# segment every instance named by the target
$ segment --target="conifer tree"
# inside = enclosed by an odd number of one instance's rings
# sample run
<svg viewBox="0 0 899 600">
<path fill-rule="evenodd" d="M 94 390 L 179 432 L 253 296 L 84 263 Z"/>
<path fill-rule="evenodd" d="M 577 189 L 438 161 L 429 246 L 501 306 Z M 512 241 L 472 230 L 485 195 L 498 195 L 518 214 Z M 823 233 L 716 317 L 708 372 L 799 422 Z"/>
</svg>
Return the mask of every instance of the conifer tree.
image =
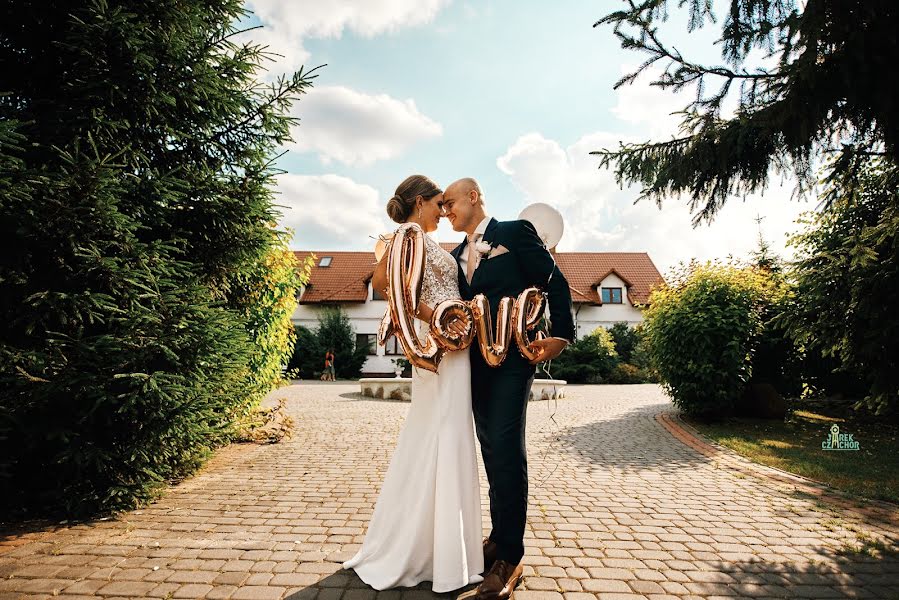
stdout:
<svg viewBox="0 0 899 600">
<path fill-rule="evenodd" d="M 311 75 L 303 71 L 262 84 L 265 49 L 253 43 L 235 43 L 236 23 L 245 16 L 241 0 L 91 0 L 75 3 L 50 0 L 43 2 L 5 2 L 0 9 L 0 234 L 7 249 L 0 260 L 0 480 L 5 508 L 61 508 L 72 514 L 124 508 L 151 497 L 162 482 L 183 476 L 198 465 L 211 448 L 229 439 L 232 421 L 257 397 L 248 381 L 253 349 L 244 316 L 248 311 L 231 296 L 230 281 L 261 263 L 277 239 L 271 185 L 276 149 L 289 138 L 288 107 L 311 83 Z"/>
<path fill-rule="evenodd" d="M 774 172 L 796 176 L 801 194 L 816 181 L 816 163 L 824 157 L 838 173 L 852 170 L 859 157 L 884 156 L 894 165 L 899 164 L 899 81 L 895 67 L 899 62 L 899 40 L 895 34 L 899 5 L 889 0 L 735 0 L 721 4 L 705 0 L 624 0 L 625 7 L 602 18 L 596 25 L 611 25 L 623 48 L 640 52 L 646 58 L 640 67 L 617 82 L 616 88 L 633 82 L 639 75 L 659 69 L 651 85 L 670 91 L 695 88 L 696 98 L 683 108 L 682 133 L 673 139 L 646 141 L 598 151 L 602 166 L 612 166 L 620 183 L 640 185 L 642 198 L 661 203 L 665 197 L 683 195 L 694 214 L 694 223 L 711 220 L 730 196 L 763 190 Z M 703 27 L 720 26 L 721 60 L 708 62 L 703 57 L 687 56 L 664 40 L 659 30 L 674 5 L 688 8 L 690 32 Z M 724 112 L 728 97 L 739 100 L 734 114 Z M 768 61 L 754 60 L 760 54 L 768 55 Z"/>
</svg>

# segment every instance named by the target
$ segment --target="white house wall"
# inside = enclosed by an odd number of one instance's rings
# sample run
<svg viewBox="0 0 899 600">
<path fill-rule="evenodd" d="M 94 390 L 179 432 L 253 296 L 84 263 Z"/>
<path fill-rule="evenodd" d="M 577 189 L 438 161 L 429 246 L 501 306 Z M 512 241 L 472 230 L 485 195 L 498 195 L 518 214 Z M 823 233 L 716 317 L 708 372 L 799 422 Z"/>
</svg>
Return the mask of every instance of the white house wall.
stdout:
<svg viewBox="0 0 899 600">
<path fill-rule="evenodd" d="M 622 289 L 622 304 L 616 304 L 607 303 L 601 306 L 589 305 L 575 305 L 575 321 L 577 325 L 577 336 L 581 337 L 590 333 L 600 326 L 608 328 L 619 322 L 625 322 L 633 326 L 643 320 L 641 311 L 632 305 L 627 293 L 627 287 L 624 281 L 612 272 L 597 287 L 597 293 L 601 296 L 601 287 L 608 287 L 613 288 L 618 287 Z"/>
</svg>

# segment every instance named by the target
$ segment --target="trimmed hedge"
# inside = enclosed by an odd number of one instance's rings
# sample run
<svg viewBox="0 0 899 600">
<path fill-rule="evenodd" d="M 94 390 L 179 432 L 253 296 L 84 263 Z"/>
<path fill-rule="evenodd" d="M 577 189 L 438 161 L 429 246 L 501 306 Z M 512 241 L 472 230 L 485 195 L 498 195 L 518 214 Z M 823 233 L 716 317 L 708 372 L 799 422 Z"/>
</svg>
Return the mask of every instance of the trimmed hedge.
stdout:
<svg viewBox="0 0 899 600">
<path fill-rule="evenodd" d="M 752 377 L 756 352 L 763 342 L 773 343 L 765 337 L 770 328 L 769 315 L 774 307 L 784 302 L 788 289 L 781 279 L 762 269 L 715 263 L 693 263 L 670 276 L 668 285 L 653 292 L 650 305 L 644 314 L 644 323 L 650 357 L 675 405 L 686 414 L 714 417 L 731 413 Z"/>
</svg>

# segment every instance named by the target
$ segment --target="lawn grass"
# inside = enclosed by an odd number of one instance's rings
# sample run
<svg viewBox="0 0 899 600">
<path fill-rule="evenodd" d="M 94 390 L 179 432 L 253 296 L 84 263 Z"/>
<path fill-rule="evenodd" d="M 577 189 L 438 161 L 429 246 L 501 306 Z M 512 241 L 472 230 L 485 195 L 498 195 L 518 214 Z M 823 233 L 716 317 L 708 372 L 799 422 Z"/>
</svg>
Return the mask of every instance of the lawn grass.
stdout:
<svg viewBox="0 0 899 600">
<path fill-rule="evenodd" d="M 783 421 L 742 418 L 731 418 L 720 422 L 708 423 L 688 418 L 683 419 L 708 438 L 754 461 L 831 485 L 835 488 L 863 497 L 899 503 L 899 428 L 896 424 L 874 416 L 858 414 L 842 405 L 823 403 L 797 403 Z M 860 445 L 859 451 L 828 451 L 822 449 L 822 443 L 828 438 L 830 428 L 835 422 L 843 433 L 851 433 Z"/>
</svg>

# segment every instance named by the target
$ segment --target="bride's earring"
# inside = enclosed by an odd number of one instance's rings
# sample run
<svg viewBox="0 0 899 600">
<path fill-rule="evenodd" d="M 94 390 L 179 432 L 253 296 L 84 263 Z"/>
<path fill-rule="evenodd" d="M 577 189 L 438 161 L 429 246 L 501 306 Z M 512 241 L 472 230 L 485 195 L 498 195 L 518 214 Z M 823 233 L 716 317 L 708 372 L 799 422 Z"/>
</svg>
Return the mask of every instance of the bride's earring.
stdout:
<svg viewBox="0 0 899 600">
<path fill-rule="evenodd" d="M 418 213 L 418 217 L 420 221 L 422 217 L 422 210 L 420 206 L 419 208 Z"/>
</svg>

